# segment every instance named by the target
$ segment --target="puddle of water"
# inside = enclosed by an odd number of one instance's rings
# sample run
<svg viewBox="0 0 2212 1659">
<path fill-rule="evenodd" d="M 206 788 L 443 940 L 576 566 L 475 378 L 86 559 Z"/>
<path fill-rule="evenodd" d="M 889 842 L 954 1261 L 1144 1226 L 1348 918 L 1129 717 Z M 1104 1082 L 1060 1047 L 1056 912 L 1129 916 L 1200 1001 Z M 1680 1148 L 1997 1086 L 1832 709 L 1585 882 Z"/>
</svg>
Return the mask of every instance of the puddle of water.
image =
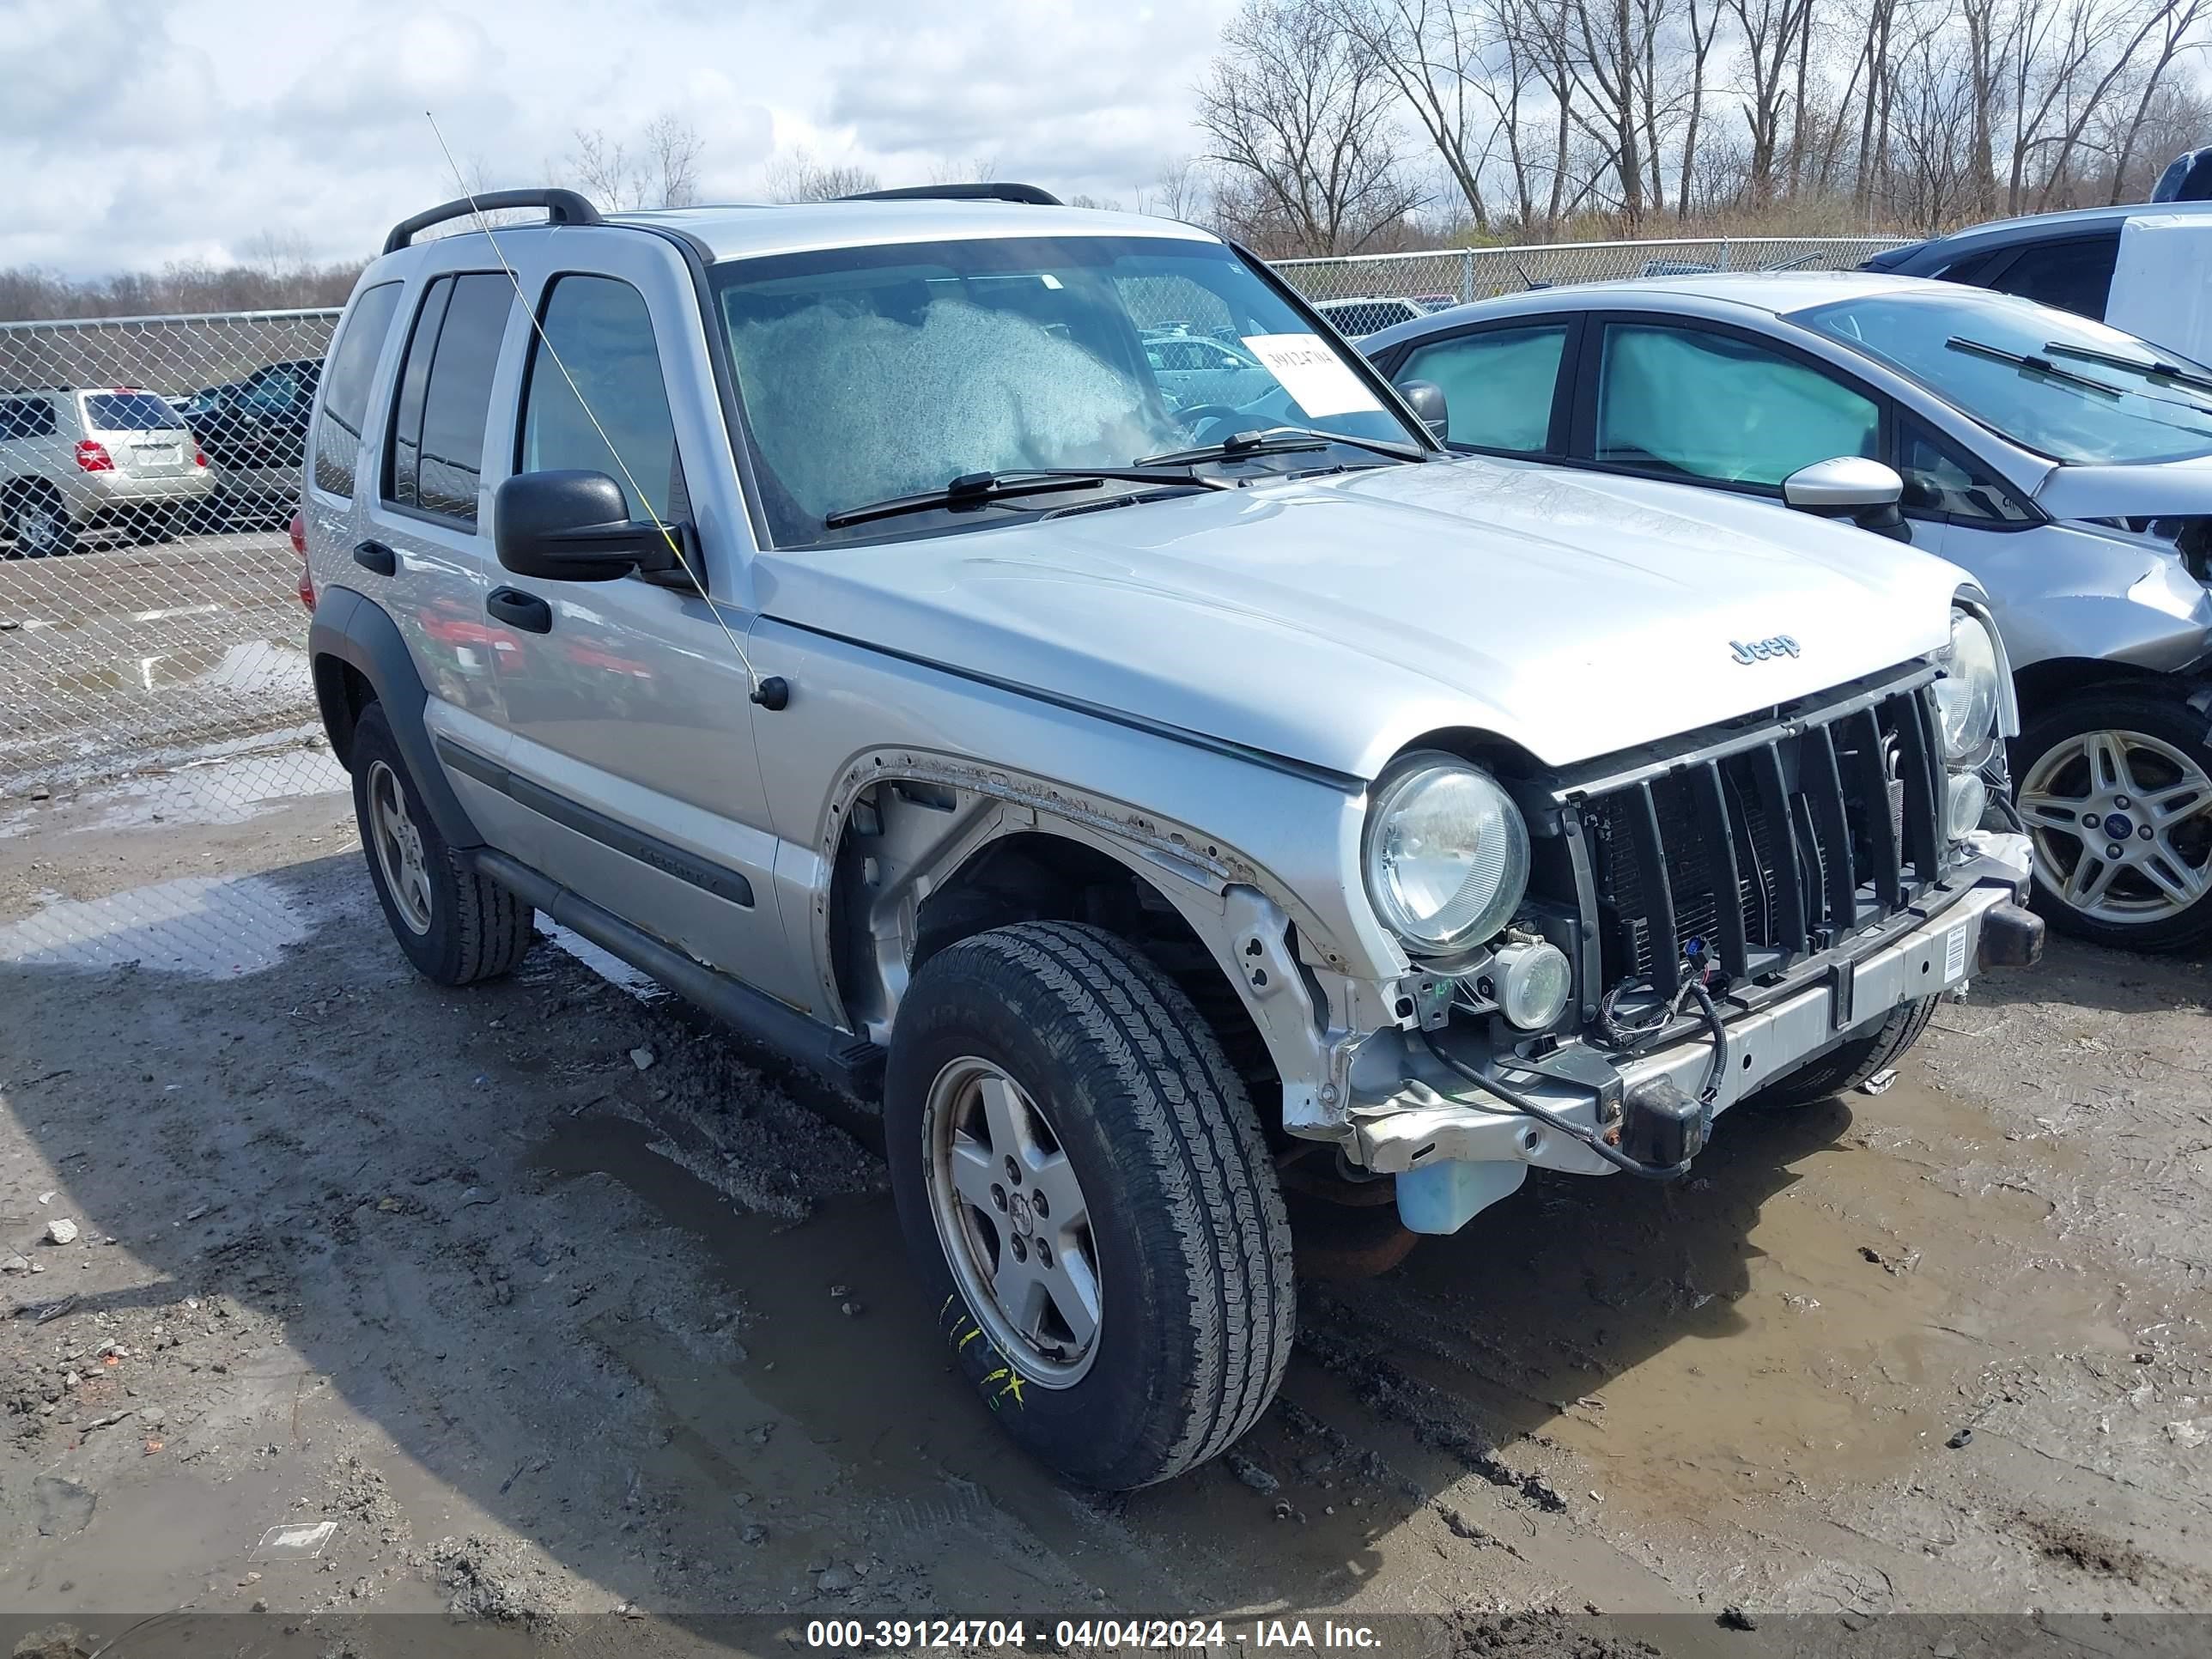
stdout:
<svg viewBox="0 0 2212 1659">
<path fill-rule="evenodd" d="M 733 1210 L 721 1193 L 648 1146 L 653 1132 L 628 1119 L 590 1116 L 570 1120 L 535 1155 L 539 1167 L 564 1176 L 607 1174 L 707 1248 L 719 1277 L 749 1317 L 741 1333 L 747 1356 L 738 1376 L 682 1380 L 650 1375 L 651 1361 L 632 1366 L 659 1391 L 672 1413 L 708 1438 L 727 1434 L 734 1399 L 757 1399 L 786 1419 L 778 1434 L 799 1436 L 872 1495 L 882 1523 L 927 1540 L 952 1525 L 1004 1534 L 1010 1516 L 1084 1582 L 1153 1604 L 1162 1588 L 1134 1559 L 1107 1547 L 1073 1498 L 1006 1438 L 950 1359 L 939 1331 L 913 1291 L 894 1209 L 888 1197 L 830 1199 L 799 1224 Z M 1039 1571 L 1010 1549 L 984 1571 L 1002 1577 L 1008 1590 L 1040 1588 Z"/>
<path fill-rule="evenodd" d="M 286 947 L 307 938 L 308 926 L 282 888 L 261 877 L 190 877 L 92 900 L 60 902 L 0 927 L 0 964 L 97 971 L 135 963 L 146 969 L 222 980 L 262 971 L 278 963 Z"/>
</svg>

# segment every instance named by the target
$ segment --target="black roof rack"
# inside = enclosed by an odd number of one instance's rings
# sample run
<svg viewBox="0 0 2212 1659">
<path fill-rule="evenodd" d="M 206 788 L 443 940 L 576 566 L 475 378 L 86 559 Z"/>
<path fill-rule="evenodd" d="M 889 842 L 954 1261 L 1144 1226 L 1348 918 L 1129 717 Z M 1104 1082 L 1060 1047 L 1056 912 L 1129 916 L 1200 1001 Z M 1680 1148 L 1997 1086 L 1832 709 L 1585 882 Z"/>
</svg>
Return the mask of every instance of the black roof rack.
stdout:
<svg viewBox="0 0 2212 1659">
<path fill-rule="evenodd" d="M 1064 206 L 1058 198 L 1036 186 L 1014 182 L 948 183 L 945 184 L 886 189 L 860 192 L 836 198 L 845 201 L 865 201 L 928 199 L 959 201 L 992 200 L 1040 206 Z"/>
<path fill-rule="evenodd" d="M 387 255 L 409 246 L 416 234 L 443 222 L 474 216 L 477 210 L 544 208 L 551 225 L 595 225 L 604 222 L 595 206 L 580 193 L 562 188 L 499 190 L 448 202 L 407 218 L 392 228 L 381 251 Z"/>
</svg>

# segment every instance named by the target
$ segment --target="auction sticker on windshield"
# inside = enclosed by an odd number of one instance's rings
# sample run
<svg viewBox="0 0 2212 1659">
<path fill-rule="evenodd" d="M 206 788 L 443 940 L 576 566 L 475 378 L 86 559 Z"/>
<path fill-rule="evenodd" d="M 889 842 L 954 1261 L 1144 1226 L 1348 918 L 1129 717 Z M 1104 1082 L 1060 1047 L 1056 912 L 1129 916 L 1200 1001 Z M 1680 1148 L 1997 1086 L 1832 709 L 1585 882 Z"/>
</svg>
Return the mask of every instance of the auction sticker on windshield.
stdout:
<svg viewBox="0 0 2212 1659">
<path fill-rule="evenodd" d="M 1354 372 L 1324 341 L 1309 332 L 1243 337 L 1243 343 L 1275 377 L 1311 419 L 1337 415 L 1379 411 L 1382 407 Z"/>
</svg>

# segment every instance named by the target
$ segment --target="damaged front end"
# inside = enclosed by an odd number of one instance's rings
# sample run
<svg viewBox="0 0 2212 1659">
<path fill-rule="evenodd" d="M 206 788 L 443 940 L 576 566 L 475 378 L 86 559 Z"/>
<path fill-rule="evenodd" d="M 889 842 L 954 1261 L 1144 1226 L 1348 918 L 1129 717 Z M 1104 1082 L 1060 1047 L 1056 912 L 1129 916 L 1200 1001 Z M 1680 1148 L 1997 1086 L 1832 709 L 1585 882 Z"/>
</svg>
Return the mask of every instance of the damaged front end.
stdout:
<svg viewBox="0 0 2212 1659">
<path fill-rule="evenodd" d="M 1578 1173 L 1679 1177 L 1705 1144 L 1717 1114 L 1881 1024 L 1896 1006 L 1960 988 L 1978 969 L 2030 963 L 2040 952 L 2041 922 L 2021 907 L 2029 874 L 2027 842 L 2012 820 L 1998 744 L 1961 757 L 1947 741 L 1936 664 L 1920 665 L 1686 738 L 1548 775 L 1503 776 L 1529 833 L 1530 880 L 1509 927 L 1488 948 L 1402 982 L 1397 1024 L 1364 1038 L 1350 1055 L 1342 1117 L 1328 1127 L 1351 1164 L 1395 1177 L 1401 1217 L 1416 1232 L 1448 1232 L 1520 1185 L 1530 1164 Z"/>
</svg>

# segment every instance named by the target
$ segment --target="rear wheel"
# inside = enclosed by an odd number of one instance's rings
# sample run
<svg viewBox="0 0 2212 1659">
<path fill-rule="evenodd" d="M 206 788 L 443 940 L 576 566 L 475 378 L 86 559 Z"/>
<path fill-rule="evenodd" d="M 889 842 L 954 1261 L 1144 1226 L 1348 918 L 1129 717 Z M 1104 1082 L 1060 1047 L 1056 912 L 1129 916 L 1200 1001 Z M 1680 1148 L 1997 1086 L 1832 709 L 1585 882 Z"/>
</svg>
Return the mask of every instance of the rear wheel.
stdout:
<svg viewBox="0 0 2212 1659">
<path fill-rule="evenodd" d="M 424 805 L 379 703 L 371 702 L 356 722 L 350 757 L 356 816 L 371 878 L 395 939 L 417 970 L 437 983 L 453 987 L 506 975 L 519 963 L 532 939 L 533 909 L 515 895 L 478 874 L 447 844 Z"/>
<path fill-rule="evenodd" d="M 48 488 L 29 489 L 15 498 L 7 507 L 7 520 L 18 556 L 33 558 L 64 556 L 75 549 L 76 533 L 64 503 Z"/>
<path fill-rule="evenodd" d="M 1188 998 L 1148 960 L 1108 933 L 1070 923 L 1027 923 L 981 933 L 941 950 L 918 973 L 898 1012 L 886 1085 L 886 1139 L 902 1231 L 957 1363 L 1018 1444 L 1073 1481 L 1114 1491 L 1169 1479 L 1217 1455 L 1248 1430 L 1275 1394 L 1288 1358 L 1295 1319 L 1290 1231 L 1259 1122 L 1241 1081 Z"/>
<path fill-rule="evenodd" d="M 1744 1101 L 1745 1105 L 1761 1109 L 1796 1109 L 1860 1087 L 1896 1063 L 1918 1041 L 1932 1020 L 1938 999 L 1932 996 L 1898 1005 L 1869 1031 L 1848 1038 L 1835 1048 L 1760 1089 Z"/>
<path fill-rule="evenodd" d="M 2085 694 L 2036 718 L 2014 747 L 2020 783 L 2015 803 L 2034 842 L 2034 903 L 2053 927 L 2080 938 L 2118 948 L 2166 951 L 2187 949 L 2212 936 L 2212 750 L 2205 720 L 2178 696 L 2131 690 Z"/>
</svg>

